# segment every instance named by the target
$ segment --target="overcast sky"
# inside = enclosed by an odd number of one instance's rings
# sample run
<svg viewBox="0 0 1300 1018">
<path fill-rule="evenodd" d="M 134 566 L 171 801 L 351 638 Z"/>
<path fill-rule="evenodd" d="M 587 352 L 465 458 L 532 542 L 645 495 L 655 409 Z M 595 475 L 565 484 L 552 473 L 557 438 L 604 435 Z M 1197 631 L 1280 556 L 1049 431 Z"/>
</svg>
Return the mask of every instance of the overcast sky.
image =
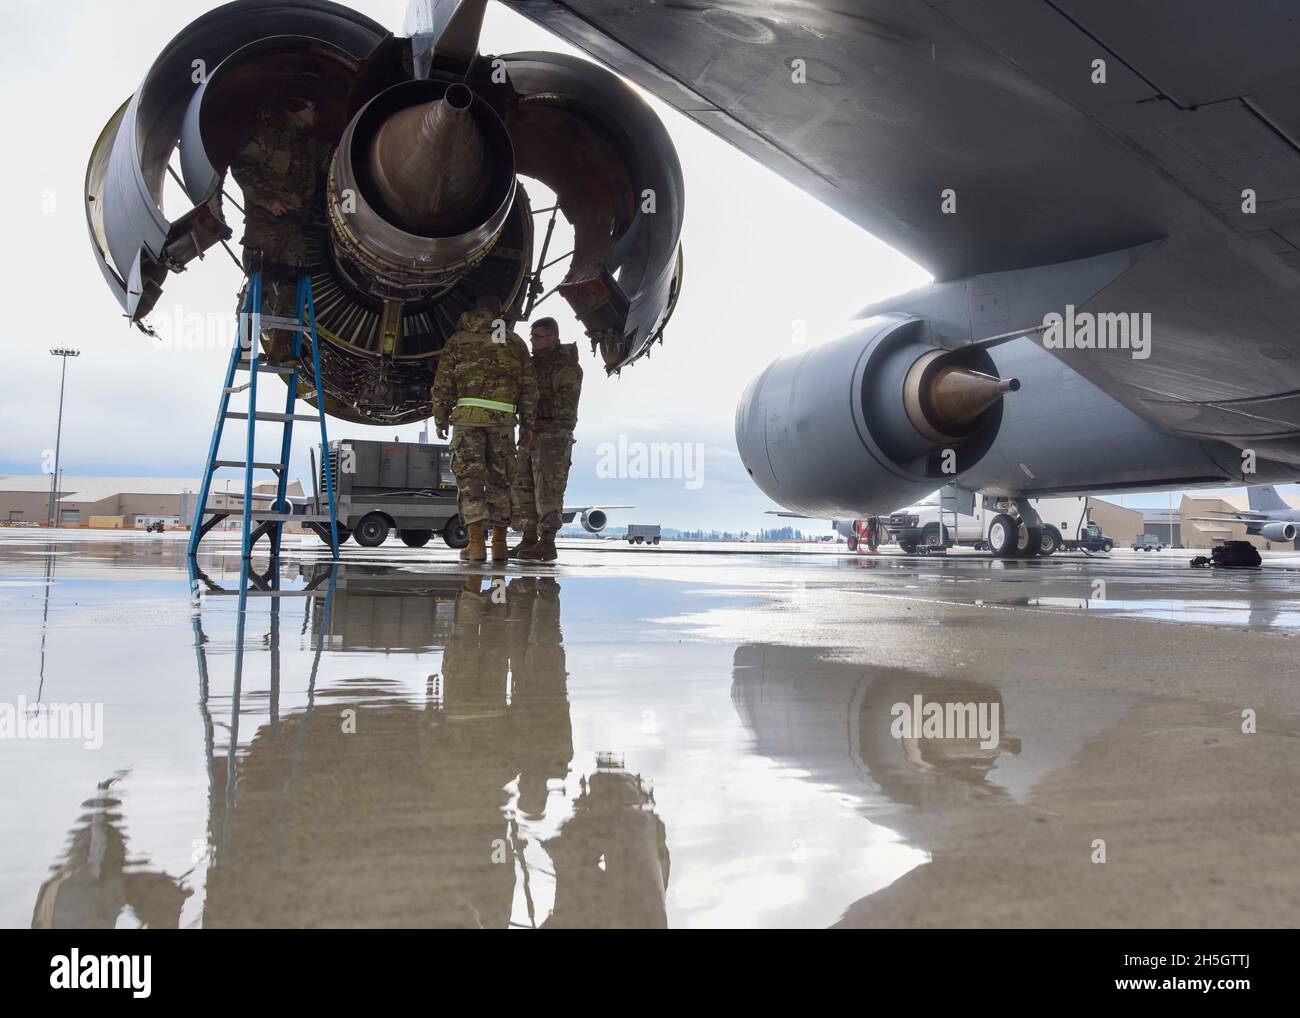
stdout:
<svg viewBox="0 0 1300 1018">
<path fill-rule="evenodd" d="M 0 80 L 10 144 L 0 167 L 0 183 L 9 205 L 3 254 L 10 299 L 4 310 L 6 359 L 0 382 L 0 473 L 38 473 L 55 434 L 60 363 L 47 352 L 51 345 L 76 345 L 82 355 L 69 363 L 61 465 L 66 474 L 200 475 L 228 352 L 220 349 L 162 349 L 126 323 L 92 256 L 81 197 L 88 151 L 111 114 L 137 87 L 154 57 L 181 28 L 215 3 L 174 0 L 60 3 L 10 0 L 4 5 L 8 44 Z M 560 297 L 546 302 L 567 340 L 579 340 L 586 374 L 568 504 L 632 502 L 639 508 L 612 521 L 735 529 L 771 526 L 770 502 L 749 482 L 735 452 L 734 408 L 745 383 L 772 359 L 795 349 L 798 322 L 814 343 L 863 305 L 921 284 L 929 278 L 917 266 L 660 102 L 652 101 L 678 147 L 686 183 L 685 286 L 663 347 L 616 378 L 607 378 Z M 639 481 L 597 476 L 598 446 L 621 438 L 629 442 L 676 442 L 705 450 L 701 476 Z M 232 312 L 241 274 L 219 247 L 169 282 L 154 318 Z M 564 43 L 494 3 L 484 30 L 482 49 L 496 54 L 529 49 L 572 50 Z M 330 437 L 416 438 L 420 426 L 375 428 L 330 421 Z M 355 0 L 350 4 L 398 32 L 402 29 L 406 0 Z M 298 426 L 292 472 L 310 489 L 307 454 L 316 426 Z M 1164 506 L 1167 496 L 1127 497 L 1127 504 Z M 281 393 L 263 394 L 263 408 L 276 408 Z M 264 425 L 265 455 L 279 439 Z M 228 429 L 228 449 L 242 439 L 239 426 Z"/>
</svg>

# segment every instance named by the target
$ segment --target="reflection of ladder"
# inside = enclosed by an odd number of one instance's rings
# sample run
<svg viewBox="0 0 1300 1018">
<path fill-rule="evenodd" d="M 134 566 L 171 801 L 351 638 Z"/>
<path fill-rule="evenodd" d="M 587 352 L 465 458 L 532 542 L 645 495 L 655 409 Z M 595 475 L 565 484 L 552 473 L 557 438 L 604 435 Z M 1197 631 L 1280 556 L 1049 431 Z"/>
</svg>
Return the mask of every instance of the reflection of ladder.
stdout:
<svg viewBox="0 0 1300 1018">
<path fill-rule="evenodd" d="M 270 599 L 268 646 L 270 653 L 269 718 L 272 735 L 277 735 L 280 723 L 280 599 L 294 597 L 310 598 L 304 614 L 304 631 L 312 609 L 320 621 L 307 687 L 307 704 L 288 778 L 290 793 L 300 766 L 307 719 L 315 702 L 317 678 L 340 566 L 332 563 L 307 581 L 301 589 L 283 590 L 279 570 L 274 562 L 264 576 L 253 572 L 248 561 L 242 561 L 238 589 L 225 589 L 212 582 L 191 557 L 189 564 L 193 630 L 199 682 L 199 700 L 211 802 L 219 793 L 217 781 L 215 726 L 210 707 L 209 667 L 206 649 L 210 641 L 203 628 L 204 596 L 237 596 L 230 720 L 225 727 L 228 733 L 226 766 L 225 805 L 220 831 L 215 833 L 208 849 L 227 850 L 230 842 L 230 827 L 236 803 L 238 755 L 246 623 L 249 617 L 248 598 L 256 594 Z"/>
<path fill-rule="evenodd" d="M 287 500 L 288 469 L 292 447 L 292 430 L 294 421 L 319 421 L 322 447 L 328 448 L 315 311 L 310 278 L 304 274 L 298 281 L 295 317 L 291 319 L 261 315 L 263 275 L 256 271 L 248 278 L 244 305 L 239 315 L 238 334 L 225 378 L 189 540 L 188 553 L 195 556 L 200 540 L 215 526 L 236 513 L 228 505 L 218 508 L 207 505 L 214 471 L 220 468 L 242 468 L 244 473 L 242 512 L 242 559 L 249 559 L 253 544 L 264 535 L 270 536 L 272 558 L 279 555 L 283 523 L 329 522 L 332 556 L 338 558 L 337 519 L 332 470 L 327 462 L 324 468 L 328 513 L 294 514 Z M 304 333 L 310 336 L 312 369 L 318 414 L 295 414 L 298 393 L 301 347 Z M 257 380 L 262 372 L 287 376 L 288 390 L 284 412 L 278 413 L 257 410 Z M 291 366 L 264 364 L 259 356 L 261 329 L 266 328 L 292 332 Z M 281 451 L 278 462 L 254 462 L 255 426 L 258 421 L 282 423 Z M 217 458 L 226 419 L 247 420 L 244 460 L 226 460 Z M 254 509 L 253 470 L 269 470 L 277 477 L 277 490 L 270 510 Z M 245 411 L 229 410 L 230 396 L 247 390 L 249 402 Z M 236 371 L 247 371 L 248 382 L 235 386 Z"/>
</svg>

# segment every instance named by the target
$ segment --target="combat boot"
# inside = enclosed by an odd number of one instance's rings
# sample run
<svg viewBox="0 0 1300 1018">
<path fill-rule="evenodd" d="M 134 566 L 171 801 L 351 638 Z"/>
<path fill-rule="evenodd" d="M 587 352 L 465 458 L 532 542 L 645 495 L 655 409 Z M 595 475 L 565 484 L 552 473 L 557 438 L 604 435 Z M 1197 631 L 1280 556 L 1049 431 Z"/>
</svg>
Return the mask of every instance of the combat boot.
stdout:
<svg viewBox="0 0 1300 1018">
<path fill-rule="evenodd" d="M 518 557 L 523 561 L 551 562 L 557 560 L 557 550 L 554 542 L 555 530 L 542 530 L 539 534 L 539 538 L 536 544 L 526 553 L 521 553 Z"/>
<path fill-rule="evenodd" d="M 485 524 L 481 521 L 469 524 L 467 528 L 469 540 L 468 546 L 460 551 L 460 560 L 470 562 L 485 562 L 487 557 L 485 542 Z"/>
<path fill-rule="evenodd" d="M 493 525 L 492 529 L 491 550 L 491 557 L 493 561 L 505 561 L 509 555 L 507 544 L 507 527 L 500 525 Z"/>
<path fill-rule="evenodd" d="M 510 557 L 515 558 L 525 557 L 526 553 L 530 552 L 538 544 L 538 533 L 535 527 L 531 527 L 524 530 L 522 540 L 509 553 Z"/>
</svg>

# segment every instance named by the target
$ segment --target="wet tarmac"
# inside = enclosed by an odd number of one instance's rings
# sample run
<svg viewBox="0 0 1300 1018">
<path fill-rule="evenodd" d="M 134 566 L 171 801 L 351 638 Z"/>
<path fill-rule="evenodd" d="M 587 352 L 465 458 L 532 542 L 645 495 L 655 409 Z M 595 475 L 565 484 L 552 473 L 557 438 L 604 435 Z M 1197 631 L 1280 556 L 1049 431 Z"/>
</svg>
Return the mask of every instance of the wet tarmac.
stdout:
<svg viewBox="0 0 1300 1018">
<path fill-rule="evenodd" d="M 575 541 L 557 566 L 463 569 L 445 549 L 349 549 L 333 568 L 317 543 L 289 539 L 278 572 L 242 578 L 237 550 L 217 543 L 190 571 L 179 536 L 0 533 L 0 924 L 17 927 L 506 926 L 1294 926 L 1300 919 L 1300 563 L 1272 557 L 1262 571 L 1189 570 L 1187 553 L 997 562 L 985 557 L 761 553 L 781 548 L 640 548 Z"/>
</svg>

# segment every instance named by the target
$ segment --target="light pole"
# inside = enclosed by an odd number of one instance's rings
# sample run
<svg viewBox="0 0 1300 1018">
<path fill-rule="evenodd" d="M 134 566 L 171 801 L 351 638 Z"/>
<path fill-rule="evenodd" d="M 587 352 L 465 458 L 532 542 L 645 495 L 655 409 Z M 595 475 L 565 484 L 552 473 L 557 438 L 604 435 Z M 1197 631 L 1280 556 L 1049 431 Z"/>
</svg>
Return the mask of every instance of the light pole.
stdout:
<svg viewBox="0 0 1300 1018">
<path fill-rule="evenodd" d="M 50 349 L 50 354 L 62 358 L 61 378 L 58 421 L 56 436 L 55 460 L 52 481 L 51 494 L 49 504 L 49 526 L 53 527 L 57 526 L 56 504 L 55 499 L 59 475 L 59 463 L 61 440 L 61 428 L 66 378 L 66 368 L 68 357 L 79 357 L 80 351 L 74 348 L 56 347 Z"/>
</svg>

